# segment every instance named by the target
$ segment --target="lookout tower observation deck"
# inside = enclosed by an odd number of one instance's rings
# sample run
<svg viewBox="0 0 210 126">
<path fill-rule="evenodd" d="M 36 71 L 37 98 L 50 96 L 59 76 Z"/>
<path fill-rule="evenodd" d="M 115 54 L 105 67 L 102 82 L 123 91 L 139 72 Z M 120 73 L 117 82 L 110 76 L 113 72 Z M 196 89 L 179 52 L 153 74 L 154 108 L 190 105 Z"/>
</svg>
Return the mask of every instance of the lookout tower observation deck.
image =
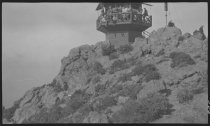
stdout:
<svg viewBox="0 0 210 126">
<path fill-rule="evenodd" d="M 100 15 L 97 20 L 96 23 L 97 30 L 102 32 L 106 34 L 106 41 L 107 41 L 111 44 L 117 46 L 117 47 L 124 44 L 128 44 L 134 42 L 135 38 L 140 36 L 142 35 L 142 31 L 144 31 L 150 27 L 152 26 L 152 16 L 148 15 L 148 11 L 144 9 L 142 9 L 142 3 L 99 3 L 96 9 L 98 12 L 99 10 Z"/>
</svg>

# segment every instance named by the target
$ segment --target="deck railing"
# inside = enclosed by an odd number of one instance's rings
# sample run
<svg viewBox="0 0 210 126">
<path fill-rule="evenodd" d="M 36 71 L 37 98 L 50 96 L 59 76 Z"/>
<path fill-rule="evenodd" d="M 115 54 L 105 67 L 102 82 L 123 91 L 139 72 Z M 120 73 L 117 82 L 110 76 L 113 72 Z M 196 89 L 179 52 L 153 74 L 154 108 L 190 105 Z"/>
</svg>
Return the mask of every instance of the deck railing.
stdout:
<svg viewBox="0 0 210 126">
<path fill-rule="evenodd" d="M 122 13 L 123 12 L 120 12 L 116 13 L 110 13 L 112 14 L 102 16 L 102 15 L 98 17 L 97 22 L 97 28 L 101 26 L 113 25 L 120 24 L 140 24 L 149 25 L 147 26 L 151 25 L 152 21 L 152 16 L 143 17 L 143 15 L 141 14 L 136 13 L 132 12 Z"/>
</svg>

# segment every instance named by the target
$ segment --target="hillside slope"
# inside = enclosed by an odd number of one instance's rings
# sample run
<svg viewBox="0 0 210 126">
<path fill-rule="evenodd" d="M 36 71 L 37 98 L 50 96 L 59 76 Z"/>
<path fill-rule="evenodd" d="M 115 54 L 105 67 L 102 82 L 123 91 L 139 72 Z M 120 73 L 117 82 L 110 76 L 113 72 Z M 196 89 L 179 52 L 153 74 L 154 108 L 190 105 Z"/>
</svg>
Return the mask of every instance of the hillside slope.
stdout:
<svg viewBox="0 0 210 126">
<path fill-rule="evenodd" d="M 22 98 L 16 101 L 12 107 L 7 109 L 3 109 L 3 122 L 6 123 L 208 123 L 208 84 L 207 80 L 208 46 L 208 39 L 204 37 L 204 34 L 198 31 L 192 34 L 188 33 L 182 34 L 181 30 L 176 27 L 161 28 L 152 32 L 150 37 L 146 38 L 136 38 L 134 44 L 122 46 L 117 49 L 105 42 L 99 42 L 95 45 L 85 45 L 72 49 L 68 55 L 62 59 L 60 71 L 53 81 L 40 87 L 36 87 L 26 92 Z"/>
</svg>

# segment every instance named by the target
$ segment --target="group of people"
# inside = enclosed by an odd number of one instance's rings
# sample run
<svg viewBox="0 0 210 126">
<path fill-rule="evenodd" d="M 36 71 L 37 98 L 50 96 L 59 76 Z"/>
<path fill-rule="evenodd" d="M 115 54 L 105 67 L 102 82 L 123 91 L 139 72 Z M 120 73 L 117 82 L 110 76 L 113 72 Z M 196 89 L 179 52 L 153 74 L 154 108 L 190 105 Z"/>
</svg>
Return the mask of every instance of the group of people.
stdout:
<svg viewBox="0 0 210 126">
<path fill-rule="evenodd" d="M 123 6 L 115 7 L 112 8 L 110 5 L 107 10 L 104 7 L 101 11 L 101 15 L 100 17 L 102 22 L 106 22 L 107 21 L 115 23 L 119 22 L 123 22 L 130 21 L 131 19 L 131 15 L 130 15 L 131 13 L 129 12 L 133 12 L 133 21 L 137 21 L 141 20 L 145 22 L 149 22 L 150 20 L 147 9 L 146 8 L 142 9 L 140 5 L 139 9 L 132 9 L 128 7 Z"/>
</svg>

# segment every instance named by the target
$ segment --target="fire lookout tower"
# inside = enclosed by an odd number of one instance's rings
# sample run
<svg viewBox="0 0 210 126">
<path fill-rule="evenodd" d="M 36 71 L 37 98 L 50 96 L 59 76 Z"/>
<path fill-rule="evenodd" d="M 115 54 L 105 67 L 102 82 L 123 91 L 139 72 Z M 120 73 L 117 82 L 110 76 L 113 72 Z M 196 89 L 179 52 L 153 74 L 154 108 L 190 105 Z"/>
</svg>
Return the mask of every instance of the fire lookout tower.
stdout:
<svg viewBox="0 0 210 126">
<path fill-rule="evenodd" d="M 142 32 L 152 26 L 152 16 L 148 15 L 148 11 L 144 8 L 144 10 L 141 5 L 145 3 L 99 3 L 96 9 L 98 12 L 100 9 L 100 15 L 97 20 L 96 24 L 97 30 L 102 32 L 106 34 L 106 41 L 115 46 L 115 47 L 119 47 L 121 45 L 132 43 L 134 42 L 136 37 L 138 37 L 142 36 Z"/>
</svg>

